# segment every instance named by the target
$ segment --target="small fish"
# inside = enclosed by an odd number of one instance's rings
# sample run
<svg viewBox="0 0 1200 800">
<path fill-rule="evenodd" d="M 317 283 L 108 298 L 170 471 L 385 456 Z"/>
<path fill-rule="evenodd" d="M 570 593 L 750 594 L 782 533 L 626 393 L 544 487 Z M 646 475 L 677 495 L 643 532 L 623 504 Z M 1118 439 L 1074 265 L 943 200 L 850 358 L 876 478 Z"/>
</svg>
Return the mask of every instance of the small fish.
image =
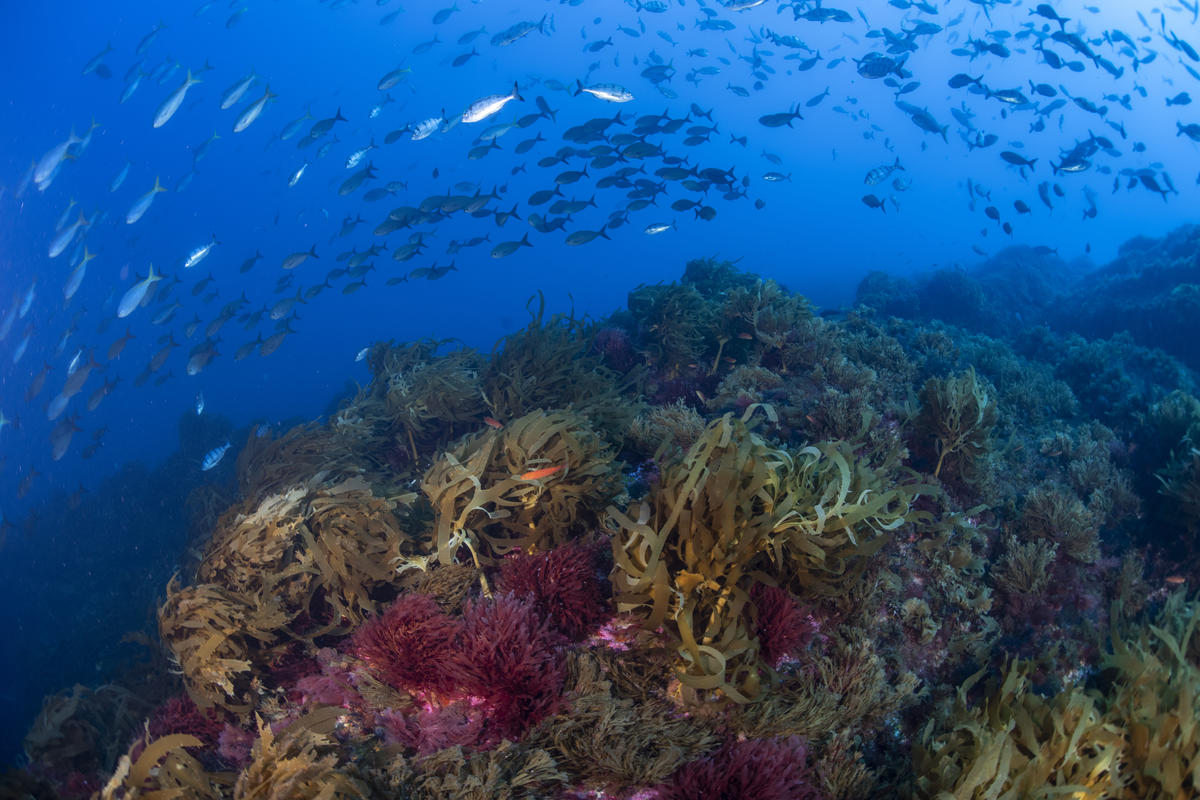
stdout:
<svg viewBox="0 0 1200 800">
<path fill-rule="evenodd" d="M 669 230 L 677 230 L 675 221 L 674 220 L 670 223 L 665 223 L 661 222 L 657 223 L 652 223 L 646 226 L 643 230 L 644 233 L 648 235 L 655 235 L 663 233 Z"/>
<path fill-rule="evenodd" d="M 562 464 L 538 469 L 521 474 L 518 478 L 521 480 L 540 480 L 554 475 L 562 471 L 566 468 L 566 464 Z"/>
<path fill-rule="evenodd" d="M 305 162 L 293 173 L 288 182 L 288 187 L 293 188 L 300 181 L 309 165 L 309 163 Z"/>
<path fill-rule="evenodd" d="M 494 429 L 499 430 L 503 428 L 503 423 L 493 417 L 489 416 L 485 416 L 483 420 L 485 424 Z"/>
<path fill-rule="evenodd" d="M 221 110 L 225 110 L 238 103 L 257 77 L 258 77 L 252 68 L 251 74 L 241 79 L 227 89 L 223 95 L 220 107 Z"/>
<path fill-rule="evenodd" d="M 157 193 L 168 191 L 159 183 L 159 177 L 156 175 L 154 187 L 148 192 L 138 199 L 130 209 L 126 217 L 126 223 L 131 224 L 136 223 L 149 209 Z"/>
<path fill-rule="evenodd" d="M 877 208 L 886 214 L 886 207 L 884 202 L 874 194 L 867 194 L 862 197 L 862 202 L 871 208 Z"/>
<path fill-rule="evenodd" d="M 119 302 L 117 314 L 118 318 L 126 317 L 139 306 L 153 283 L 162 279 L 161 275 L 156 275 L 151 263 L 148 276 L 128 289 Z"/>
<path fill-rule="evenodd" d="M 233 128 L 233 132 L 237 133 L 243 131 L 251 125 L 260 115 L 270 99 L 277 97 L 275 94 L 271 93 L 268 85 L 265 90 L 263 96 L 252 104 L 238 119 Z"/>
<path fill-rule="evenodd" d="M 192 74 L 189 69 L 184 83 L 177 89 L 162 103 L 157 111 L 153 121 L 153 127 L 157 129 L 169 121 L 183 103 L 188 89 L 201 81 Z"/>
<path fill-rule="evenodd" d="M 201 471 L 208 471 L 216 467 L 222 460 L 232 445 L 228 440 L 226 443 L 211 450 L 203 457 L 201 465 Z"/>
<path fill-rule="evenodd" d="M 347 159 L 345 166 L 346 169 L 351 169 L 357 166 L 362 160 L 371 150 L 378 149 L 372 137 L 368 145 L 353 152 Z"/>
<path fill-rule="evenodd" d="M 197 416 L 202 415 L 205 408 L 205 399 L 203 393 L 201 392 L 197 394 L 195 404 L 195 412 Z"/>
<path fill-rule="evenodd" d="M 356 363 L 364 361 L 368 355 L 372 347 L 364 347 L 356 354 L 355 361 Z"/>
<path fill-rule="evenodd" d="M 315 244 L 307 251 L 298 251 L 287 256 L 281 264 L 282 269 L 289 270 L 297 267 L 309 258 L 319 258 L 315 249 Z"/>
<path fill-rule="evenodd" d="M 581 81 L 577 81 L 577 87 L 574 94 L 587 93 L 598 99 L 615 103 L 625 103 L 633 100 L 634 96 L 629 90 L 617 84 L 605 83 L 583 86 Z"/>
<path fill-rule="evenodd" d="M 466 123 L 473 123 L 481 121 L 490 117 L 502 110 L 507 103 L 513 100 L 524 101 L 524 99 L 520 94 L 518 84 L 514 82 L 512 93 L 505 95 L 489 95 L 473 102 L 461 115 L 461 122 Z"/>
<path fill-rule="evenodd" d="M 1003 160 L 1010 164 L 1021 167 L 1028 167 L 1032 169 L 1038 159 L 1027 159 L 1017 153 L 1010 151 L 1002 151 L 1000 155 Z"/>
<path fill-rule="evenodd" d="M 894 171 L 906 169 L 900 163 L 899 157 L 897 157 L 892 165 L 880 165 L 870 170 L 866 175 L 864 179 L 864 184 L 871 186 L 884 182 Z"/>
<path fill-rule="evenodd" d="M 197 265 L 209 255 L 214 247 L 220 243 L 213 233 L 211 241 L 204 245 L 196 248 L 191 251 L 184 262 L 184 268 L 190 268 Z"/>
</svg>

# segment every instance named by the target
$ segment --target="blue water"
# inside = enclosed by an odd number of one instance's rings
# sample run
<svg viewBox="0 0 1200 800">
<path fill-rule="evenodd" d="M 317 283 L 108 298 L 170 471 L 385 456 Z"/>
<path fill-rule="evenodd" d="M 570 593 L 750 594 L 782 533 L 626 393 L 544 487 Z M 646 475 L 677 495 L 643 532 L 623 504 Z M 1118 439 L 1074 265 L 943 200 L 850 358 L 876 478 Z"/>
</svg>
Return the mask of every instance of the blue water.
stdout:
<svg viewBox="0 0 1200 800">
<path fill-rule="evenodd" d="M 8 523 L 2 555 L 6 630 L 0 663 L 19 665 L 1 695 L 5 754 L 12 755 L 41 694 L 102 673 L 91 647 L 146 623 L 150 612 L 129 613 L 135 597 L 152 604 L 187 537 L 176 503 L 204 479 L 198 467 L 206 451 L 255 424 L 316 419 L 351 382 L 369 378 L 354 354 L 378 339 L 455 338 L 482 350 L 527 321 L 526 300 L 541 289 L 550 308 L 600 317 L 621 307 L 634 285 L 677 279 L 689 258 L 721 255 L 832 308 L 851 303 L 858 280 L 875 268 L 908 275 L 939 266 L 971 265 L 1011 243 L 1054 247 L 1062 257 L 1102 264 L 1131 236 L 1160 234 L 1195 217 L 1198 145 L 1176 131 L 1200 115 L 1164 100 L 1200 84 L 1184 66 L 1200 67 L 1166 41 L 1152 3 L 1110 3 L 1097 14 L 1072 1 L 1054 7 L 1091 40 L 1117 28 L 1138 40 L 1138 56 L 1158 55 L 1134 72 L 1129 55 L 1102 41 L 1093 47 L 1125 72 L 1118 79 L 1055 42 L 1064 59 L 1085 62 L 1084 72 L 1050 69 L 1027 40 L 1003 39 L 1011 56 L 951 54 L 989 32 L 1059 28 L 1020 3 L 984 6 L 956 0 L 930 15 L 880 2 L 862 4 L 849 23 L 795 21 L 791 5 L 772 1 L 741 13 L 693 0 L 676 0 L 660 13 L 621 2 L 468 2 L 435 26 L 442 2 L 247 1 L 227 4 L 122 2 L 10 3 L 0 33 L 0 62 L 6 85 L 0 171 L 0 315 L 35 290 L 29 309 L 0 342 L 0 410 L 16 423 L 1 430 L 0 510 Z M 469 182 L 504 195 L 490 207 L 529 215 L 528 197 L 583 161 L 540 169 L 536 162 L 564 145 L 561 132 L 594 118 L 623 115 L 625 132 L 641 114 L 688 115 L 692 104 L 710 110 L 718 132 L 700 146 L 685 146 L 686 130 L 650 138 L 692 166 L 731 169 L 748 196 L 727 200 L 710 191 L 711 222 L 668 206 L 691 195 L 678 184 L 605 238 L 568 248 L 563 231 L 543 235 L 514 218 L 503 227 L 459 213 L 430 226 L 426 254 L 402 265 L 383 252 L 358 292 L 343 295 L 347 277 L 297 309 L 294 331 L 273 355 L 232 359 L 239 346 L 276 331 L 269 318 L 248 329 L 235 317 L 220 330 L 219 355 L 198 376 L 185 374 L 189 351 L 224 304 L 245 294 L 248 313 L 322 282 L 341 252 L 385 242 L 394 250 L 413 231 L 371 235 L 390 210 Z M 921 86 L 900 99 L 930 111 L 949 138 L 920 130 L 894 103 L 894 89 L 856 73 L 854 59 L 884 48 L 867 30 L 898 29 L 921 18 L 944 28 L 918 40 L 904 67 Z M 1032 134 L 1036 114 L 946 84 L 961 71 L 999 90 L 1041 81 L 1109 108 L 1105 118 L 1069 103 Z M 117 361 L 95 371 L 65 412 L 79 428 L 61 460 L 53 461 L 47 408 L 81 347 L 100 360 L 126 328 L 135 336 Z M 486 121 L 384 146 L 386 133 L 441 113 L 452 118 L 481 96 L 507 92 L 516 80 L 525 99 Z M 77 295 L 63 302 L 75 242 L 54 260 L 47 250 L 71 198 L 87 217 L 104 214 L 85 234 L 92 260 Z M 95 119 L 91 144 L 44 189 L 18 190 L 31 163 Z M 595 189 L 595 179 L 626 165 L 620 163 L 563 189 L 567 197 L 597 198 L 566 230 L 596 229 L 628 202 L 622 189 Z M 182 282 L 123 320 L 115 320 L 117 301 L 150 266 Z M 466 154 L 484 127 L 536 112 L 540 94 L 558 114 L 500 137 L 500 149 L 473 161 Z M 1111 139 L 1115 153 L 1098 152 L 1086 173 L 1052 176 L 1049 163 L 1092 134 Z M 636 98 L 621 106 L 548 87 L 548 80 L 620 83 Z M 372 141 L 379 178 L 341 197 L 348 155 Z M 339 110 L 346 116 L 325 158 L 295 146 L 312 123 Z M 1124 168 L 1168 173 L 1179 193 L 1167 198 L 1113 179 Z M 212 65 L 163 128 L 150 125 L 160 103 L 206 61 Z M 77 518 L 66 499 L 78 490 L 110 492 L 103 517 Z M 971 150 L 951 109 L 966 104 L 978 130 L 1000 137 L 990 148 Z M 140 59 L 146 73 L 178 60 L 161 83 L 145 77 L 128 102 L 119 103 L 127 72 Z M 388 278 L 453 259 L 458 269 L 441 279 L 385 286 Z M 655 55 L 676 68 L 669 99 L 640 74 Z M 795 69 L 810 53 L 762 41 L 765 29 L 802 39 L 822 59 L 804 73 Z M 126 212 L 157 178 L 168 188 L 138 223 L 125 224 Z M 493 33 L 547 15 L 546 25 L 507 47 L 490 44 Z M 144 386 L 133 385 L 164 337 L 181 344 Z M 267 87 L 277 96 L 246 131 L 233 133 L 234 121 Z M 380 77 L 401 65 L 412 69 L 374 119 Z M 318 255 L 293 270 L 289 289 L 275 292 L 285 256 L 315 246 Z M 219 110 L 221 93 L 252 70 L 260 77 L 233 108 Z M 1196 40 L 1191 12 L 1167 7 L 1165 29 Z M 899 157 L 904 169 L 876 187 L 864 186 L 864 174 Z M 501 260 L 488 257 L 491 246 L 529 234 L 533 245 Z M 215 235 L 221 244 L 197 268 L 183 270 L 184 257 Z M 799 105 L 804 120 L 769 129 L 757 119 Z M 362 194 L 391 180 L 408 183 L 397 195 L 368 204 Z M 80 71 L 109 42 L 108 79 Z M 96 387 L 120 377 L 120 384 L 92 413 L 84 408 Z M 185 190 L 175 189 L 193 166 L 193 151 L 219 133 Z M 1030 174 L 1000 159 L 1002 149 L 1038 159 Z M 1041 180 L 1062 186 L 1051 212 L 1037 197 Z M 447 256 L 448 242 L 486 235 L 485 245 Z M 288 142 L 279 132 L 308 108 L 314 117 Z M 24 397 L 34 376 L 49 364 L 46 386 L 28 403 Z M 699 30 L 707 6 L 733 30 Z M 346 238 L 336 238 L 343 218 L 359 214 L 367 221 Z M 653 236 L 641 232 L 649 223 L 674 221 L 678 228 Z M 547 140 L 519 156 L 515 144 L 539 133 Z M 198 393 L 212 422 L 189 421 Z M 1014 227 L 1011 237 L 984 213 L 989 205 Z M 166 24 L 139 57 L 134 48 L 160 21 Z M 156 326 L 151 319 L 178 300 L 173 320 Z M 861 202 L 868 191 L 883 197 L 886 213 Z M 81 456 L 99 429 L 108 429 L 93 456 Z M 706 65 L 720 71 L 688 82 L 688 70 Z M 258 250 L 265 257 L 245 275 L 237 268 Z M 115 193 L 108 187 L 126 161 L 129 176 Z M 1084 186 L 1096 193 L 1097 214 L 1089 219 Z M 211 273 L 214 282 L 196 297 L 190 288 Z M 287 181 L 304 162 L 312 162 L 294 189 Z M 459 68 L 451 61 L 474 47 L 480 52 Z M 455 42 L 481 26 L 487 30 L 467 46 Z M 189 340 L 183 329 L 197 315 L 203 324 Z M 772 184 L 761 177 L 774 169 L 791 177 Z M 614 44 L 591 53 L 586 45 L 611 37 Z M 969 197 L 967 179 L 991 195 Z M 439 43 L 420 55 L 412 50 L 437 36 Z M 890 185 L 901 176 L 912 180 L 906 192 Z"/>
</svg>

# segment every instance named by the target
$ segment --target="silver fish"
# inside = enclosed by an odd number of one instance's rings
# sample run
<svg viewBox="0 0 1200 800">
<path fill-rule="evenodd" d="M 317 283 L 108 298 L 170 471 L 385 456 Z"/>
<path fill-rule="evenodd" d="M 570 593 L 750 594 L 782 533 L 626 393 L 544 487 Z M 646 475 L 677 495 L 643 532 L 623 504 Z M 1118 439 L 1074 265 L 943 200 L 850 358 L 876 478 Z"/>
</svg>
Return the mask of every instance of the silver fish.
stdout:
<svg viewBox="0 0 1200 800">
<path fill-rule="evenodd" d="M 472 103 L 461 115 L 461 122 L 466 123 L 473 123 L 481 121 L 490 117 L 502 110 L 509 101 L 514 100 L 525 101 L 520 94 L 518 85 L 515 81 L 511 94 L 503 95 L 492 95 L 484 97 Z"/>
<path fill-rule="evenodd" d="M 159 107 L 154 118 L 153 127 L 158 128 L 164 125 L 176 112 L 182 104 L 188 89 L 201 81 L 193 76 L 189 69 L 185 82 L 168 97 Z"/>
</svg>

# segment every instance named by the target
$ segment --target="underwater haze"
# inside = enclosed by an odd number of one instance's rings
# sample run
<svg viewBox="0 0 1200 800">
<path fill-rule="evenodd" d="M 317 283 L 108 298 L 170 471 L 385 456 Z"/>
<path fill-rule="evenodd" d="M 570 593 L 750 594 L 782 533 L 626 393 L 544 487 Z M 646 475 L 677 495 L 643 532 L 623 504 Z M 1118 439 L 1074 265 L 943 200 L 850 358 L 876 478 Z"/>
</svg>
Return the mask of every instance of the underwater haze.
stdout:
<svg viewBox="0 0 1200 800">
<path fill-rule="evenodd" d="M 688 263 L 708 259 L 808 298 L 822 324 L 851 326 L 871 313 L 937 328 L 924 339 L 878 325 L 929 360 L 939 335 L 955 342 L 870 403 L 897 402 L 869 425 L 902 429 L 900 409 L 931 376 L 965 370 L 969 337 L 989 335 L 1053 367 L 1046 331 L 1162 349 L 1170 367 L 1141 351 L 1144 408 L 1112 389 L 1070 408 L 1137 440 L 1087 403 L 1131 421 L 1174 389 L 1189 389 L 1196 367 L 1190 245 L 1200 194 L 1200 36 L 1196 6 L 1187 3 L 978 0 L 623 0 L 194 0 L 169 2 L 9 3 L 0 40 L 6 98 L 0 160 L 0 600 L 8 633 L 0 652 L 0 755 L 15 765 L 37 760 L 26 737 L 47 694 L 157 670 L 156 610 L 174 572 L 189 583 L 218 517 L 247 491 L 241 453 L 302 423 L 333 424 L 362 387 L 378 386 L 387 372 L 378 342 L 435 342 L 488 354 L 502 337 L 557 314 L 636 332 L 618 359 L 613 334 L 589 345 L 628 379 L 620 389 L 661 407 L 678 400 L 715 419 L 720 367 L 786 368 L 747 350 L 766 337 L 731 329 L 673 361 L 645 343 L 691 307 L 681 304 L 652 322 L 632 292 L 679 281 Z M 1178 271 L 1160 273 L 1140 318 L 1109 312 L 1149 284 L 1117 279 L 1152 266 L 1126 243 L 1160 241 Z M 456 417 L 431 453 L 406 429 L 409 489 L 453 437 L 469 432 Z M 954 484 L 957 511 L 1001 504 L 972 478 Z M 780 438 L 818 441 L 810 408 Z M 485 431 L 508 424 L 491 401 L 471 418 Z M 946 481 L 910 441 L 916 471 Z M 1132 483 L 1157 497 L 1157 464 Z M 955 666 L 960 680 L 984 662 L 976 652 Z M 96 762 L 110 772 L 132 738 Z M 1088 384 L 1055 374 L 1082 398 Z M 128 655 L 144 638 L 153 656 Z"/>
</svg>

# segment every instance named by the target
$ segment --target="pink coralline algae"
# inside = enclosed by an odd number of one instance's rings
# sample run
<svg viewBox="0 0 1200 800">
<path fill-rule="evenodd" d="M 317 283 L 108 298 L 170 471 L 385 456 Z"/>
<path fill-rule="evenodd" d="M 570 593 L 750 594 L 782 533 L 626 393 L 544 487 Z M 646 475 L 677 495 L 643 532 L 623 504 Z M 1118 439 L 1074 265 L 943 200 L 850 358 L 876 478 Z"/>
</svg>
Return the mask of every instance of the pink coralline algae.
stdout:
<svg viewBox="0 0 1200 800">
<path fill-rule="evenodd" d="M 814 781 L 806 763 L 807 752 L 802 740 L 798 736 L 766 740 L 748 740 L 729 743 L 709 756 L 687 763 L 676 772 L 669 784 L 659 787 L 659 800 L 824 800 L 824 795 L 814 785 Z"/>
</svg>

